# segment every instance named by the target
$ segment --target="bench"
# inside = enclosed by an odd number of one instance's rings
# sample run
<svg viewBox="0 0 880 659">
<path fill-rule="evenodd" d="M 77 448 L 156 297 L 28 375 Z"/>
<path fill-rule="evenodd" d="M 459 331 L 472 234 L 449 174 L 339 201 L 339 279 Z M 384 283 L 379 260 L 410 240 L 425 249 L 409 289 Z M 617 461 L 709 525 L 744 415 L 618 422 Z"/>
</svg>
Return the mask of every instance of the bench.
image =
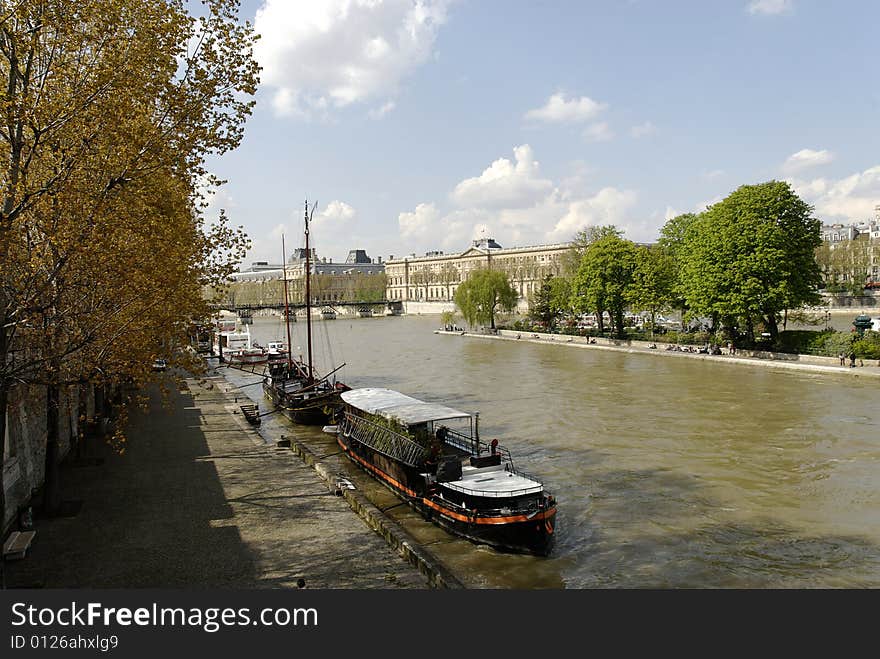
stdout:
<svg viewBox="0 0 880 659">
<path fill-rule="evenodd" d="M 3 551 L 4 558 L 11 559 L 19 559 L 25 557 L 27 550 L 30 546 L 36 534 L 36 531 L 30 531 L 20 532 L 16 531 L 11 533 L 4 544 Z"/>
<path fill-rule="evenodd" d="M 260 425 L 261 422 L 259 408 L 257 404 L 248 404 L 239 406 L 246 419 L 250 423 L 254 425 Z"/>
</svg>

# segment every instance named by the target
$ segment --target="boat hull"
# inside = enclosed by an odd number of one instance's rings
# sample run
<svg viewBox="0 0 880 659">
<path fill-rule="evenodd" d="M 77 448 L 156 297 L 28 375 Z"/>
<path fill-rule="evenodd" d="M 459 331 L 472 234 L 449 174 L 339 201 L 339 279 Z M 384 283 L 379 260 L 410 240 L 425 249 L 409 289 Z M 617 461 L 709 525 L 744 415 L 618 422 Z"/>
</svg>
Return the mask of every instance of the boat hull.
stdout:
<svg viewBox="0 0 880 659">
<path fill-rule="evenodd" d="M 291 397 L 264 382 L 263 387 L 265 397 L 271 401 L 275 407 L 293 422 L 304 425 L 316 425 L 330 423 L 342 407 L 341 393 L 347 389 L 340 388 L 333 391 L 317 393 L 306 398 Z"/>
<path fill-rule="evenodd" d="M 459 536 L 466 538 L 475 543 L 488 545 L 500 551 L 546 556 L 550 554 L 555 543 L 556 505 L 526 514 L 491 514 L 474 509 L 469 511 L 444 500 L 437 492 L 427 489 L 419 468 L 402 464 L 337 431 L 337 442 L 347 457 L 383 484 L 428 520 Z"/>
</svg>

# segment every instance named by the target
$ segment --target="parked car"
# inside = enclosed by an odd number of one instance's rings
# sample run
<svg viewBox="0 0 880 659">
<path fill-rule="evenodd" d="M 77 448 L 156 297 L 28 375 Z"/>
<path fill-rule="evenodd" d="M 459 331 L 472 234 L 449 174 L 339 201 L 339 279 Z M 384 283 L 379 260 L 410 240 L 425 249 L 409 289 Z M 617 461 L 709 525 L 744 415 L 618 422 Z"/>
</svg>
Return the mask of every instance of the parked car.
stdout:
<svg viewBox="0 0 880 659">
<path fill-rule="evenodd" d="M 167 360 L 158 358 L 153 361 L 152 370 L 155 371 L 163 372 L 167 370 Z"/>
</svg>

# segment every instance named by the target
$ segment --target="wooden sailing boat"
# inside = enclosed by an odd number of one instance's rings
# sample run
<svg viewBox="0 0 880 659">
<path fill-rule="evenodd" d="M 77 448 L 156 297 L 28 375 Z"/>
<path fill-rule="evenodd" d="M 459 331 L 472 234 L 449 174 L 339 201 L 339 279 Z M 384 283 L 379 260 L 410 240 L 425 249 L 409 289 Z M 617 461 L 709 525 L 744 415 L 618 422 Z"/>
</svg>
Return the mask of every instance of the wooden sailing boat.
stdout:
<svg viewBox="0 0 880 659">
<path fill-rule="evenodd" d="M 270 362 L 263 384 L 264 394 L 294 422 L 305 424 L 322 424 L 333 421 L 336 413 L 342 408 L 341 393 L 351 388 L 335 379 L 335 374 L 344 364 L 337 367 L 322 377 L 318 376 L 313 366 L 310 276 L 311 272 L 309 234 L 310 213 L 306 201 L 305 210 L 305 292 L 307 347 L 307 362 L 293 359 L 289 322 L 289 301 L 285 266 L 283 281 L 288 348 L 287 359 Z"/>
</svg>

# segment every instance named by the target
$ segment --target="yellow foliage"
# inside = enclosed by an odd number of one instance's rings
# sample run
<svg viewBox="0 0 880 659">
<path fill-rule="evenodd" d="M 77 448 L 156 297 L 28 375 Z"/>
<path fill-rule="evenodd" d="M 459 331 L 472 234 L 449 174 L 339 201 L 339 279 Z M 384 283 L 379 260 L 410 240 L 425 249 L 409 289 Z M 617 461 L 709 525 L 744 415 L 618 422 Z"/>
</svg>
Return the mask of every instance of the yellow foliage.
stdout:
<svg viewBox="0 0 880 659">
<path fill-rule="evenodd" d="M 63 383 L 148 382 L 152 360 L 160 355 L 172 364 L 197 369 L 198 361 L 187 350 L 189 324 L 210 315 L 201 293 L 204 286 L 219 284 L 244 255 L 248 237 L 224 215 L 210 227 L 204 216 L 206 191 L 222 183 L 205 171 L 205 158 L 237 147 L 252 106 L 260 69 L 252 57 L 253 29 L 236 21 L 237 0 L 206 0 L 200 16 L 190 16 L 181 0 L 31 0 L 0 4 L 0 76 L 6 91 L 0 102 L 0 147 L 3 151 L 0 211 L 0 403 L 5 404 L 5 392 L 17 383 Z"/>
</svg>

